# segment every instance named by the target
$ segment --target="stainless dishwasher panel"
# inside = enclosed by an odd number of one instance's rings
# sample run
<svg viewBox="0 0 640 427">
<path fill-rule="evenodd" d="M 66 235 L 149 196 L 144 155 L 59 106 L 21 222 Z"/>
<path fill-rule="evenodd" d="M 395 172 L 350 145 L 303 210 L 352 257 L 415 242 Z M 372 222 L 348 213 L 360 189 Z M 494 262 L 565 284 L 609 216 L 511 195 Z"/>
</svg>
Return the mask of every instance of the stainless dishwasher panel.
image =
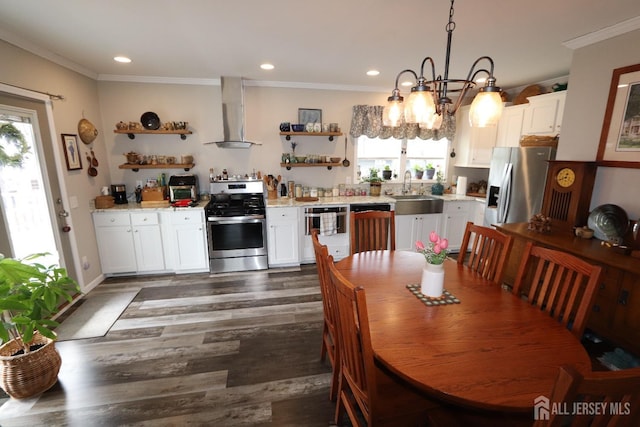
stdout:
<svg viewBox="0 0 640 427">
<path fill-rule="evenodd" d="M 337 234 L 343 234 L 347 232 L 348 212 L 348 206 L 332 206 L 330 207 L 325 207 L 305 208 L 304 218 L 305 224 L 305 235 L 311 235 L 311 230 L 315 228 L 320 230 L 320 223 L 322 214 L 325 213 L 332 212 L 336 214 L 336 230 Z"/>
</svg>

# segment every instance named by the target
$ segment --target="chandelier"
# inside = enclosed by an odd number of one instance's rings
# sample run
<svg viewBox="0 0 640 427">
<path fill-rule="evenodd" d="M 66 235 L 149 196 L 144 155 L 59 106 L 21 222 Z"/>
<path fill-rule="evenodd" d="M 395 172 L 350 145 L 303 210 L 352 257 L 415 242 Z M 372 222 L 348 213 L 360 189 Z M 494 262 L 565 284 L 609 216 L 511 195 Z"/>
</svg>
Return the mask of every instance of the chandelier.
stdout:
<svg viewBox="0 0 640 427">
<path fill-rule="evenodd" d="M 488 75 L 484 87 L 480 88 L 470 107 L 469 118 L 471 126 L 478 127 L 493 126 L 497 124 L 502 112 L 503 105 L 500 93 L 501 89 L 495 85 L 496 80 L 493 74 L 494 66 L 492 58 L 485 56 L 478 58 L 473 64 L 466 79 L 449 79 L 449 70 L 452 36 L 455 26 L 453 19 L 454 9 L 454 0 L 451 0 L 448 23 L 446 27 L 447 41 L 444 75 L 435 76 L 435 66 L 432 57 L 426 57 L 422 62 L 419 76 L 412 69 L 405 69 L 397 75 L 394 88 L 383 113 L 383 122 L 385 126 L 397 127 L 403 123 L 403 117 L 405 123 L 417 123 L 420 128 L 433 129 L 439 129 L 445 119 L 455 114 L 467 92 L 476 85 L 475 81 L 478 76 L 484 74 Z M 399 85 L 399 79 L 405 72 L 413 75 L 416 81 L 416 85 L 412 87 L 406 103 L 400 94 Z M 424 75 L 425 67 L 428 63 L 431 69 L 431 79 L 427 80 Z M 482 68 L 476 69 L 480 63 L 488 63 L 490 69 Z M 459 93 L 455 104 L 450 97 L 451 93 Z"/>
</svg>

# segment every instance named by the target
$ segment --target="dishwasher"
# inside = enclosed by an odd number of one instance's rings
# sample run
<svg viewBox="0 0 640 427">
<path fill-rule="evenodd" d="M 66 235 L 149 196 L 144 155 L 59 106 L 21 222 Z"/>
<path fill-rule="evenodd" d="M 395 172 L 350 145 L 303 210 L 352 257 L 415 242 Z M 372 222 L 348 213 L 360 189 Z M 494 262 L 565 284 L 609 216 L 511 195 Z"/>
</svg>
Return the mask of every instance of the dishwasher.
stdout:
<svg viewBox="0 0 640 427">
<path fill-rule="evenodd" d="M 371 203 L 369 204 L 363 203 L 361 204 L 350 204 L 350 212 L 375 211 L 390 211 L 392 206 L 388 203 Z"/>
</svg>

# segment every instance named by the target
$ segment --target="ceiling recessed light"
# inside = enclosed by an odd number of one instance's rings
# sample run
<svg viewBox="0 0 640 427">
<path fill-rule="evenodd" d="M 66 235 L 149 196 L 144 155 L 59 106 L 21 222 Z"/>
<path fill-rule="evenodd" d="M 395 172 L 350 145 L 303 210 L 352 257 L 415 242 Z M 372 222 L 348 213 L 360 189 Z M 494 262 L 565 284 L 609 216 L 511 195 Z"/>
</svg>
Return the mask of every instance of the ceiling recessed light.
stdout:
<svg viewBox="0 0 640 427">
<path fill-rule="evenodd" d="M 123 63 L 128 63 L 132 62 L 130 58 L 123 56 L 117 56 L 113 58 L 116 62 Z"/>
<path fill-rule="evenodd" d="M 273 70 L 275 68 L 273 64 L 267 63 L 265 63 L 260 65 L 260 68 L 264 70 Z"/>
<path fill-rule="evenodd" d="M 381 73 L 377 70 L 370 70 L 365 73 L 369 76 L 377 76 Z"/>
</svg>

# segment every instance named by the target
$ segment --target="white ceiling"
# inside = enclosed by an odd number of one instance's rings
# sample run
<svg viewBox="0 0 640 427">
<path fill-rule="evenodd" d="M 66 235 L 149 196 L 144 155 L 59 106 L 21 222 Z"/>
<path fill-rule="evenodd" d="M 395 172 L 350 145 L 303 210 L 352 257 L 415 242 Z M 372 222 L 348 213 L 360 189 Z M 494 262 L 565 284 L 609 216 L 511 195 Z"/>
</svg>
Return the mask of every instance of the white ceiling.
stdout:
<svg viewBox="0 0 640 427">
<path fill-rule="evenodd" d="M 279 84 L 391 90 L 398 72 L 409 67 L 417 71 L 423 58 L 431 55 L 436 63 L 436 74 L 443 74 L 449 0 L 325 0 L 314 2 L 291 0 L 77 0 L 0 0 L 0 38 L 98 79 L 141 79 L 153 77 L 195 80 L 234 76 Z M 475 0 L 458 0 L 455 9 L 450 78 L 465 78 L 474 60 L 486 54 L 494 59 L 497 84 L 507 89 L 569 75 L 572 51 L 562 43 L 580 38 L 588 43 L 594 35 L 612 35 L 640 27 L 640 0 L 539 0 L 535 1 Z M 116 64 L 112 57 L 125 54 L 134 60 L 129 64 Z M 272 62 L 276 68 L 270 72 L 259 69 L 261 62 Z M 379 77 L 369 77 L 364 74 L 371 68 L 380 70 Z"/>
</svg>

